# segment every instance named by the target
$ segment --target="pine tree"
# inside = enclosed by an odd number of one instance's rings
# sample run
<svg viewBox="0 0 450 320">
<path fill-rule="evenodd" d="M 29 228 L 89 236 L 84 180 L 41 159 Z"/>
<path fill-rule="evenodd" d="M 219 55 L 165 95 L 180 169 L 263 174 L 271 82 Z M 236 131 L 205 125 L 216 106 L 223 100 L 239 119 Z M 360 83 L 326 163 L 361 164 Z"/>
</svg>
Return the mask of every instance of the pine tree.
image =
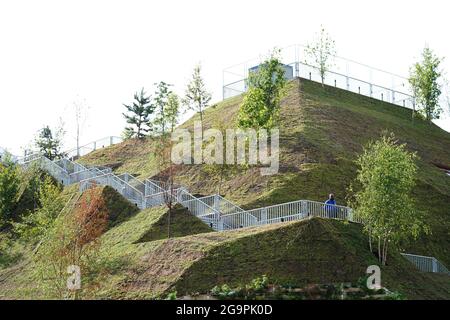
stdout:
<svg viewBox="0 0 450 320">
<path fill-rule="evenodd" d="M 35 140 L 35 146 L 39 149 L 40 153 L 50 160 L 58 159 L 66 155 L 61 151 L 62 147 L 62 141 L 64 133 L 62 127 L 56 130 L 55 135 L 49 126 L 45 126 L 39 131 L 38 135 Z"/>
<path fill-rule="evenodd" d="M 150 116 L 154 111 L 155 108 L 151 101 L 151 97 L 146 95 L 143 87 L 140 92 L 134 94 L 134 102 L 130 105 L 123 104 L 126 108 L 129 114 L 123 113 L 127 123 L 132 125 L 124 129 L 128 137 L 136 137 L 140 139 L 144 138 L 148 132 L 152 131 L 151 125 Z"/>
</svg>

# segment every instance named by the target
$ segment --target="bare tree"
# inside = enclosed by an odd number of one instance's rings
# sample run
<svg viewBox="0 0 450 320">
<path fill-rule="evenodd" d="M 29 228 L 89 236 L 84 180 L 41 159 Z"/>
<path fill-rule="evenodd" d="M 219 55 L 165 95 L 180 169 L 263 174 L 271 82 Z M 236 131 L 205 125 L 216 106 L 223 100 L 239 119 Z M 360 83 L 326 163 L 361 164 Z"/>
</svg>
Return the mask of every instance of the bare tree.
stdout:
<svg viewBox="0 0 450 320">
<path fill-rule="evenodd" d="M 171 160 L 171 156 L 173 145 L 170 134 L 165 134 L 158 137 L 159 140 L 155 148 L 155 155 L 157 160 L 157 164 L 160 172 L 159 175 L 159 179 L 161 182 L 164 190 L 163 195 L 163 199 L 164 203 L 168 210 L 168 219 L 167 230 L 168 238 L 172 237 L 171 236 L 171 218 L 176 201 L 176 186 L 174 181 L 177 173 L 177 169 L 175 165 Z"/>
<path fill-rule="evenodd" d="M 73 108 L 75 117 L 76 133 L 76 141 L 77 157 L 81 156 L 80 155 L 80 140 L 81 132 L 83 129 L 87 120 L 89 107 L 86 102 L 85 99 L 77 98 L 73 103 Z"/>
<path fill-rule="evenodd" d="M 315 40 L 306 46 L 305 51 L 306 55 L 308 58 L 306 63 L 311 65 L 319 69 L 320 74 L 321 78 L 322 86 L 324 86 L 324 81 L 326 73 L 332 65 L 331 58 L 336 54 L 335 45 L 335 41 L 332 39 L 323 26 L 321 26 L 321 29 Z"/>
</svg>

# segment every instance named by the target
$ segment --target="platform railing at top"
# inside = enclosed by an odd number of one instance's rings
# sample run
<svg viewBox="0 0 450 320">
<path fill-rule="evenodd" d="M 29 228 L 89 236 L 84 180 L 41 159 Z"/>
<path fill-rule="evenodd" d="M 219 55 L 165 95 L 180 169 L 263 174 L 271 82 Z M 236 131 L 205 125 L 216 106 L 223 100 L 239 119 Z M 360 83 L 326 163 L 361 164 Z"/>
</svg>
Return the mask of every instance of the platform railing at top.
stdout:
<svg viewBox="0 0 450 320">
<path fill-rule="evenodd" d="M 326 71 L 324 79 L 324 84 L 376 99 L 382 101 L 388 102 L 393 104 L 411 109 L 415 108 L 415 101 L 414 97 L 404 92 L 385 87 L 362 80 L 331 71 Z M 298 77 L 310 80 L 316 82 L 322 82 L 319 70 L 315 67 L 299 62 L 297 63 L 288 63 L 288 65 L 298 67 Z M 223 88 L 223 99 L 239 95 L 247 91 L 246 79 L 242 79 L 228 84 L 225 84 Z"/>
<path fill-rule="evenodd" d="M 409 108 L 415 107 L 415 100 L 407 78 L 390 72 L 381 70 L 358 62 L 341 57 L 332 55 L 330 58 L 332 65 L 325 74 L 324 84 L 356 93 Z M 291 67 L 292 73 L 290 77 L 295 78 L 299 77 L 317 82 L 322 82 L 319 69 L 306 63 L 305 46 L 297 44 L 281 49 L 279 59 L 285 65 Z M 260 57 L 243 62 L 227 68 L 223 70 L 223 99 L 241 94 L 247 91 L 247 86 L 246 81 L 250 69 L 259 65 L 263 59 Z"/>
<path fill-rule="evenodd" d="M 447 274 L 450 275 L 450 271 L 438 260 L 434 257 L 424 256 L 411 254 L 401 253 L 403 257 L 404 257 L 416 266 L 416 268 L 424 272 L 441 273 Z"/>
</svg>

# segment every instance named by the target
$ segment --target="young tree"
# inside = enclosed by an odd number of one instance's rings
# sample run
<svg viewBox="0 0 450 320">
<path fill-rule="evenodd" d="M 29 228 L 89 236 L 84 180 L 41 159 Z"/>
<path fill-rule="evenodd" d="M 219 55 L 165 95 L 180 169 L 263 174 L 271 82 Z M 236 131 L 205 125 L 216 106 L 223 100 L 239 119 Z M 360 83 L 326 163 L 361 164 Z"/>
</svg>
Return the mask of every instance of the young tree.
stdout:
<svg viewBox="0 0 450 320">
<path fill-rule="evenodd" d="M 432 50 L 428 47 L 424 47 L 422 54 L 422 61 L 416 63 L 411 67 L 410 72 L 409 82 L 413 90 L 416 100 L 416 101 L 421 109 L 421 113 L 425 116 L 426 120 L 431 121 L 434 119 L 438 119 L 442 111 L 439 101 L 442 86 L 440 82 L 442 74 L 440 67 L 442 60 L 434 54 Z"/>
<path fill-rule="evenodd" d="M 164 135 L 166 131 L 168 123 L 167 110 L 168 102 L 170 94 L 172 93 L 169 88 L 171 85 L 162 81 L 157 84 L 157 90 L 155 94 L 155 100 L 156 113 L 154 121 L 154 124 L 159 132 Z"/>
<path fill-rule="evenodd" d="M 268 129 L 273 128 L 278 119 L 281 100 L 285 93 L 285 89 L 286 82 L 282 65 L 277 55 L 277 50 L 271 56 L 260 65 L 258 70 L 249 74 L 249 78 L 247 82 L 248 86 L 248 90 L 244 97 L 243 103 L 241 104 L 238 116 L 238 125 L 242 128 L 252 128 L 256 130 L 263 128 Z"/>
<path fill-rule="evenodd" d="M 74 211 L 70 211 L 66 214 L 58 217 L 53 228 L 47 232 L 46 236 L 35 256 L 35 263 L 37 278 L 41 289 L 51 298 L 80 298 L 81 294 L 89 295 L 89 288 L 90 274 L 98 273 L 96 261 L 99 259 L 100 237 L 107 229 L 109 213 L 108 208 L 102 194 L 102 189 L 93 187 L 84 192 L 77 206 Z M 80 267 L 82 279 L 82 289 L 74 292 L 67 289 L 67 280 L 68 276 L 67 269 L 71 265 Z"/>
<path fill-rule="evenodd" d="M 9 226 L 14 218 L 14 211 L 16 207 L 18 199 L 20 183 L 18 169 L 15 163 L 11 161 L 10 156 L 6 154 L 3 158 L 4 158 L 0 164 L 0 229 L 4 227 Z"/>
<path fill-rule="evenodd" d="M 81 131 L 87 119 L 87 115 L 88 107 L 86 104 L 85 100 L 83 100 L 77 99 L 73 104 L 74 113 L 75 117 L 76 133 L 76 139 L 77 157 L 81 156 L 80 155 L 80 141 Z"/>
<path fill-rule="evenodd" d="M 125 132 L 127 137 L 136 137 L 140 139 L 144 138 L 148 132 L 152 130 L 150 126 L 151 125 L 150 116 L 154 111 L 155 107 L 151 101 L 151 97 L 146 95 L 143 87 L 140 92 L 134 94 L 134 102 L 130 105 L 123 104 L 126 108 L 129 114 L 123 113 L 127 123 L 131 125 L 131 126 L 125 128 Z"/>
<path fill-rule="evenodd" d="M 201 66 L 197 65 L 194 69 L 191 81 L 188 83 L 183 101 L 182 101 L 184 105 L 198 113 L 200 117 L 200 121 L 202 125 L 202 136 L 203 134 L 203 118 L 204 112 L 208 105 L 211 99 L 211 95 L 206 89 L 203 78 L 201 76 Z"/>
<path fill-rule="evenodd" d="M 159 140 L 155 148 L 155 154 L 158 168 L 160 173 L 158 174 L 159 179 L 162 183 L 164 189 L 163 198 L 164 203 L 168 210 L 168 221 L 167 228 L 168 238 L 172 237 L 171 236 L 171 218 L 176 201 L 175 178 L 178 170 L 171 160 L 172 149 L 173 147 L 173 143 L 170 135 L 166 134 L 159 137 Z"/>
<path fill-rule="evenodd" d="M 217 182 L 217 195 L 221 195 L 222 188 L 223 182 L 237 172 L 237 166 L 233 164 L 229 164 L 224 161 L 224 163 L 220 163 L 204 164 L 205 172 L 212 176 Z M 216 129 L 221 131 L 223 136 L 226 137 L 226 129 L 223 123 L 215 124 Z M 227 154 L 227 152 L 235 152 L 235 150 L 227 150 L 225 143 L 223 149 L 223 154 Z"/>
<path fill-rule="evenodd" d="M 167 103 L 165 111 L 165 115 L 167 120 L 167 124 L 170 130 L 172 133 L 178 123 L 179 116 L 180 112 L 180 102 L 178 96 L 174 93 L 171 92 L 168 97 Z"/>
<path fill-rule="evenodd" d="M 369 235 L 369 244 L 372 251 L 372 239 L 378 240 L 378 256 L 381 264 L 386 265 L 388 246 L 396 246 L 411 238 L 417 238 L 420 232 L 428 230 L 420 214 L 415 207 L 414 200 L 411 195 L 415 182 L 417 167 L 415 163 L 417 156 L 407 151 L 405 145 L 397 143 L 393 134 L 383 136 L 380 140 L 370 143 L 359 157 L 357 161 L 359 168 L 356 181 L 362 188 L 356 194 L 352 204 L 355 210 L 355 217 L 361 219 L 364 224 L 364 229 Z"/>
<path fill-rule="evenodd" d="M 336 53 L 335 46 L 335 41 L 332 39 L 323 26 L 322 25 L 320 31 L 315 40 L 307 45 L 305 49 L 305 53 L 307 57 L 306 63 L 310 65 L 319 69 L 320 74 L 321 78 L 322 86 L 324 86 L 324 81 L 326 73 L 333 64 L 331 60 Z"/>
<path fill-rule="evenodd" d="M 50 160 L 54 160 L 65 156 L 64 152 L 61 151 L 62 149 L 63 138 L 65 133 L 62 125 L 55 130 L 54 129 L 55 133 L 51 130 L 49 126 L 46 126 L 41 129 L 35 139 L 35 146 L 39 149 L 40 153 Z"/>
</svg>

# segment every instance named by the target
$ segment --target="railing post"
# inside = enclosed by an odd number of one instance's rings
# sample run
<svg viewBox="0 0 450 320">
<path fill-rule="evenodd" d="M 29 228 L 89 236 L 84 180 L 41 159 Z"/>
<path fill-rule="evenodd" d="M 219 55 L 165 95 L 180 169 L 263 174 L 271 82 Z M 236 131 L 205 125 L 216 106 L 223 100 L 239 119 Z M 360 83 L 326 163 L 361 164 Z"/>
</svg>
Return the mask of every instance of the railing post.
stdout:
<svg viewBox="0 0 450 320">
<path fill-rule="evenodd" d="M 110 136 L 110 145 L 113 145 L 113 136 Z"/>
<path fill-rule="evenodd" d="M 349 75 L 349 65 L 347 61 L 346 64 L 346 86 L 348 91 L 350 90 Z"/>
<path fill-rule="evenodd" d="M 348 212 L 347 216 L 347 220 L 353 222 L 353 212 L 351 208 L 348 208 L 347 211 Z"/>
<path fill-rule="evenodd" d="M 261 224 L 267 224 L 268 220 L 267 222 L 268 219 L 267 214 L 267 208 L 263 208 L 261 214 Z"/>
<path fill-rule="evenodd" d="M 215 211 L 215 218 L 217 222 L 219 228 L 219 224 L 222 219 L 221 217 L 220 210 L 220 200 L 218 194 L 214 195 L 214 200 L 213 207 Z"/>
<path fill-rule="evenodd" d="M 307 209 L 307 202 L 303 200 L 301 202 L 301 213 L 303 218 L 307 217 L 308 214 Z"/>
<path fill-rule="evenodd" d="M 214 195 L 214 204 L 213 206 L 216 211 L 219 211 L 220 209 L 220 201 L 218 195 L 216 195 L 218 194 Z"/>
<path fill-rule="evenodd" d="M 433 257 L 432 260 L 432 271 L 433 273 L 437 273 L 438 271 L 437 263 L 437 259 Z"/>
<path fill-rule="evenodd" d="M 218 231 L 222 231 L 224 230 L 223 225 L 223 220 L 224 219 L 220 218 L 217 223 L 217 225 Z"/>
</svg>

